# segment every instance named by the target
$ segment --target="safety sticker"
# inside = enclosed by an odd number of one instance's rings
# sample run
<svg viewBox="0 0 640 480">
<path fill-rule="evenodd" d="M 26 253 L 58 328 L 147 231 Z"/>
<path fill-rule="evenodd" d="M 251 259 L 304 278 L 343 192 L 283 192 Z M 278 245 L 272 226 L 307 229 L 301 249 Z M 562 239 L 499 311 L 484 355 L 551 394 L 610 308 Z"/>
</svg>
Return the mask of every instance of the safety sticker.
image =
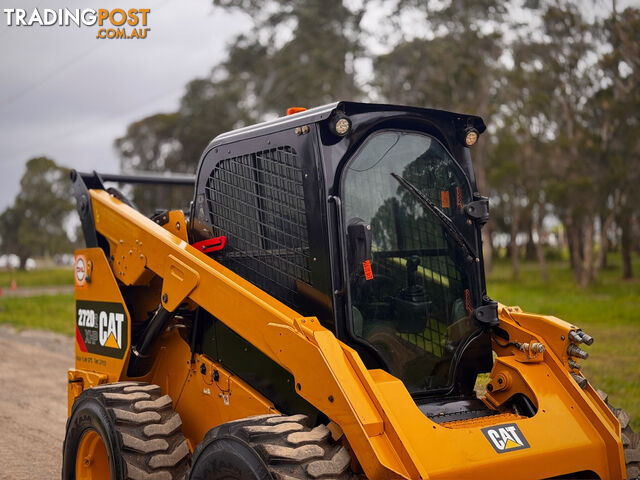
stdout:
<svg viewBox="0 0 640 480">
<path fill-rule="evenodd" d="M 372 280 L 373 278 L 373 274 L 370 260 L 366 260 L 361 264 L 363 265 L 363 269 L 364 275 L 366 280 Z"/>
<path fill-rule="evenodd" d="M 442 208 L 450 208 L 450 200 L 449 191 L 444 190 L 446 191 L 441 191 L 441 202 Z"/>
<path fill-rule="evenodd" d="M 127 317 L 123 305 L 119 303 L 85 301 L 77 300 L 76 305 L 76 341 L 81 351 L 120 359 L 124 357 L 127 347 L 128 337 L 128 328 Z"/>
<path fill-rule="evenodd" d="M 85 255 L 76 255 L 74 273 L 75 271 L 75 288 L 87 288 L 88 263 L 87 259 Z"/>
<path fill-rule="evenodd" d="M 482 432 L 489 441 L 497 453 L 504 453 L 517 450 L 529 448 L 530 446 L 528 442 L 519 428 L 515 423 L 482 428 Z"/>
</svg>

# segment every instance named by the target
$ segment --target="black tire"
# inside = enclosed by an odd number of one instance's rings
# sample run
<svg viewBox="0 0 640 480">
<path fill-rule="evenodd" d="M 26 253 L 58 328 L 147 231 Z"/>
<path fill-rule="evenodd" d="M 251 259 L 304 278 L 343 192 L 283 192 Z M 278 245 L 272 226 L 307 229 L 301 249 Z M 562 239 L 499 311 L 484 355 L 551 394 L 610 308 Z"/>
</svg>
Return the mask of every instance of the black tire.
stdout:
<svg viewBox="0 0 640 480">
<path fill-rule="evenodd" d="M 293 415 L 289 416 L 275 414 L 256 416 L 223 424 L 210 430 L 194 451 L 189 480 L 289 480 L 330 478 L 336 480 L 348 480 L 362 478 L 353 474 L 350 468 L 351 456 L 344 446 L 334 441 L 328 428 L 323 424 L 310 429 L 308 417 L 304 415 Z"/>
<path fill-rule="evenodd" d="M 76 458 L 81 439 L 86 432 L 97 432 L 106 448 L 112 480 L 130 479 L 134 480 L 143 479 L 171 480 L 184 479 L 188 470 L 189 450 L 186 440 L 181 431 L 181 420 L 178 414 L 173 410 L 171 398 L 167 395 L 162 396 L 160 386 L 138 382 L 119 382 L 86 389 L 75 401 L 67 424 L 63 450 L 62 480 L 73 480 L 76 476 Z"/>
<path fill-rule="evenodd" d="M 617 418 L 621 425 L 622 435 L 622 443 L 623 443 L 628 480 L 640 480 L 640 433 L 634 433 L 630 425 L 630 416 L 625 410 L 614 407 L 608 401 L 608 395 L 604 392 L 598 389 L 598 393 Z"/>
</svg>

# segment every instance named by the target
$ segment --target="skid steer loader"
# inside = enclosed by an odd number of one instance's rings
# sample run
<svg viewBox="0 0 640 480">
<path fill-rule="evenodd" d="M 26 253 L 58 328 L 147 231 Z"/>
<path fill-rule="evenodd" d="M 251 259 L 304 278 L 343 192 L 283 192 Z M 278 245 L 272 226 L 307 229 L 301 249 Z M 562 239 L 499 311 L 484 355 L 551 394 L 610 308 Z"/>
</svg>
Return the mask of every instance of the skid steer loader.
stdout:
<svg viewBox="0 0 640 480">
<path fill-rule="evenodd" d="M 471 157 L 473 146 L 486 128 L 480 117 L 414 107 L 338 102 L 216 136 L 203 153 L 195 177 L 150 177 L 71 172 L 86 247 L 75 254 L 76 337 L 75 367 L 68 371 L 68 415 L 62 469 L 63 479 L 404 479 L 620 479 L 637 477 L 640 463 L 639 437 L 628 427 L 628 416 L 608 404 L 579 371 L 592 337 L 568 322 L 496 303 L 486 293 L 480 233 L 488 217 L 488 201 L 477 192 Z M 192 185 L 195 190 L 189 209 L 160 211 L 149 219 L 109 182 Z M 475 389 L 478 377 L 488 380 L 483 394 Z"/>
</svg>

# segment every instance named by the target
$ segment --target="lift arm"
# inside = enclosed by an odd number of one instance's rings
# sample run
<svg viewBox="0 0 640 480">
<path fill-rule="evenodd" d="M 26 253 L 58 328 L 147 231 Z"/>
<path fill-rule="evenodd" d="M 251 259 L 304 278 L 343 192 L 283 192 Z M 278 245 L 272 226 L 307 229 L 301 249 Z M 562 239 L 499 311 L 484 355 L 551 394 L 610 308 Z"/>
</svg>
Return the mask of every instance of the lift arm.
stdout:
<svg viewBox="0 0 640 480">
<path fill-rule="evenodd" d="M 205 309 L 293 375 L 297 392 L 341 427 L 368 478 L 384 479 L 409 478 L 428 478 L 423 466 L 419 465 L 390 410 L 386 405 L 372 374 L 366 368 L 356 352 L 341 342 L 314 317 L 303 317 L 294 311 L 102 189 L 89 190 L 96 231 L 108 240 L 114 275 L 125 285 L 143 284 L 149 280 L 149 270 L 163 279 L 162 306 L 171 312 L 188 298 Z M 412 403 L 405 388 L 404 400 Z"/>
</svg>

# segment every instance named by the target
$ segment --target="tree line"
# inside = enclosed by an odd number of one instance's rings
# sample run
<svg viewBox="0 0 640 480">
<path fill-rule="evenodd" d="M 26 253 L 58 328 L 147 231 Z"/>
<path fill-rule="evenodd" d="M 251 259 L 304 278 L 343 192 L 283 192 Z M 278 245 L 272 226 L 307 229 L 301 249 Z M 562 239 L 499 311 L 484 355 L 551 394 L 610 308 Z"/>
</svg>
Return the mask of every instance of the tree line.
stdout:
<svg viewBox="0 0 640 480">
<path fill-rule="evenodd" d="M 621 253 L 623 278 L 633 277 L 632 252 L 640 248 L 640 217 L 636 208 L 640 193 L 640 18 L 640 8 L 617 9 L 616 0 L 451 0 L 395 0 L 364 2 L 336 0 L 212 0 L 217 8 L 244 12 L 252 19 L 253 27 L 235 37 L 228 46 L 225 60 L 214 66 L 208 76 L 189 81 L 177 111 L 158 113 L 132 123 L 115 143 L 122 170 L 193 172 L 206 145 L 216 134 L 280 115 L 289 106 L 318 106 L 338 99 L 400 103 L 482 115 L 489 128 L 472 152 L 480 192 L 491 197 L 492 220 L 484 229 L 485 258 L 489 269 L 495 254 L 508 254 L 516 278 L 522 258 L 537 259 L 543 279 L 547 279 L 546 259 L 557 251 L 567 250 L 576 283 L 586 286 L 595 280 L 600 269 L 607 267 L 607 252 L 616 249 Z M 144 188 L 133 189 L 134 202 L 149 213 L 159 206 L 187 204 L 193 192 Z"/>
</svg>

